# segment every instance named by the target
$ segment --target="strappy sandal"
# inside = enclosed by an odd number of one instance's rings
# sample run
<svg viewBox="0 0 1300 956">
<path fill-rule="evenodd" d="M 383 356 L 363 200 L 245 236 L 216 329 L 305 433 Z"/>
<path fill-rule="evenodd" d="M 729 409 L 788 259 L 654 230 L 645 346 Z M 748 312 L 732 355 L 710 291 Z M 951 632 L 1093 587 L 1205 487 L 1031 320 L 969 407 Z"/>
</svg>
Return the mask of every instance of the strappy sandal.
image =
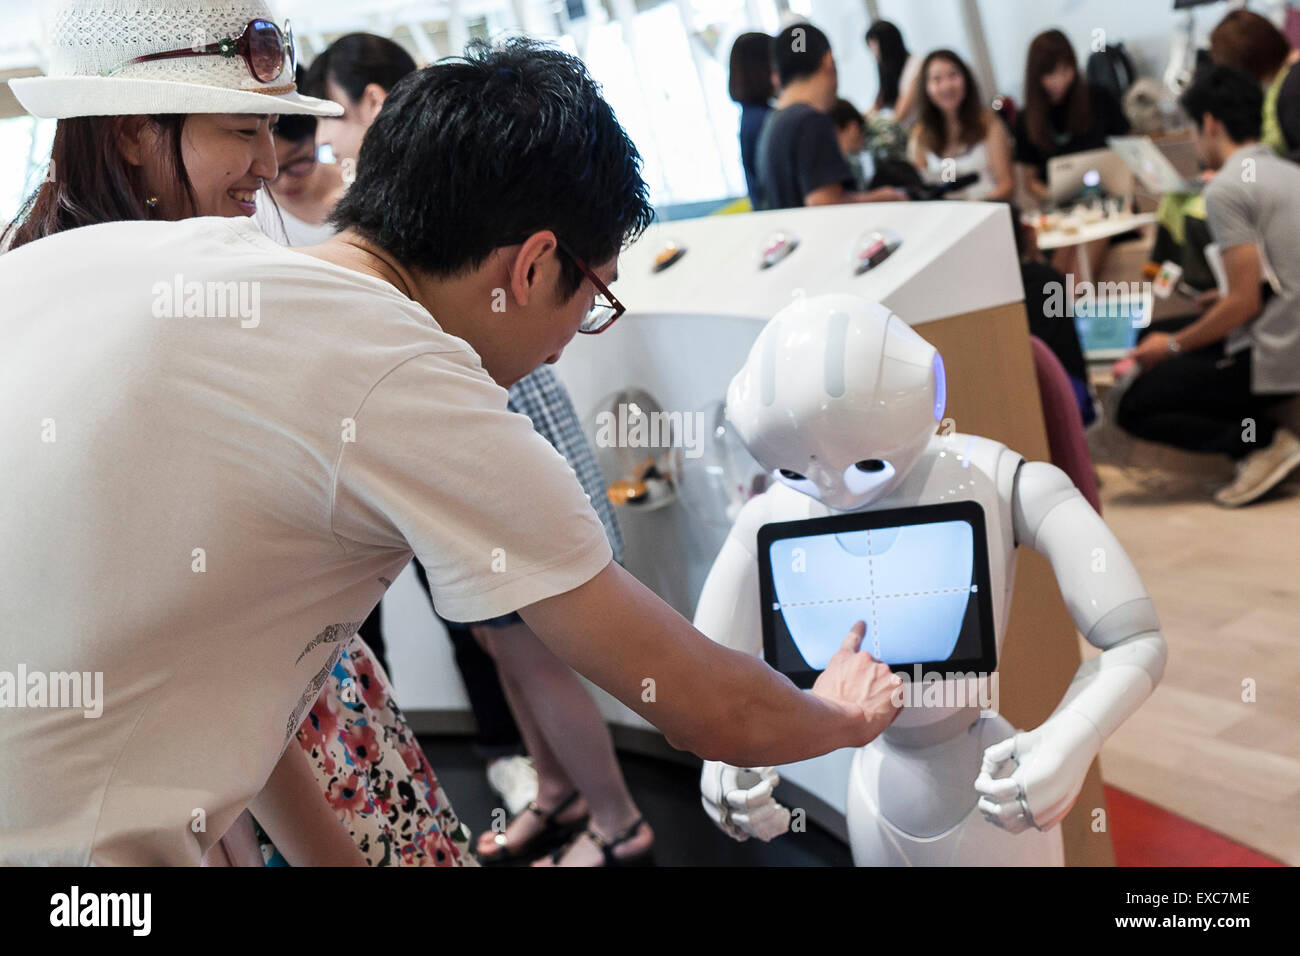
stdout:
<svg viewBox="0 0 1300 956">
<path fill-rule="evenodd" d="M 604 867 L 636 867 L 653 865 L 653 843 L 641 852 L 621 857 L 614 854 L 613 849 L 632 839 L 646 822 L 644 817 L 639 817 L 635 822 L 611 839 L 607 839 L 589 827 L 584 830 L 585 834 L 602 852 Z M 573 841 L 569 843 L 552 853 L 551 858 L 553 864 L 557 866 Z"/>
<path fill-rule="evenodd" d="M 540 856 L 557 846 L 565 844 L 573 835 L 586 827 L 590 815 L 585 815 L 571 822 L 561 822 L 557 818 L 580 798 L 580 792 L 576 790 L 551 811 L 544 811 L 535 800 L 529 803 L 524 812 L 530 812 L 542 819 L 542 829 L 517 847 L 511 846 L 504 831 L 493 834 L 493 845 L 500 850 L 487 856 L 476 849 L 476 856 L 481 865 L 490 865 Z M 518 819 L 520 814 L 510 819 Z"/>
</svg>

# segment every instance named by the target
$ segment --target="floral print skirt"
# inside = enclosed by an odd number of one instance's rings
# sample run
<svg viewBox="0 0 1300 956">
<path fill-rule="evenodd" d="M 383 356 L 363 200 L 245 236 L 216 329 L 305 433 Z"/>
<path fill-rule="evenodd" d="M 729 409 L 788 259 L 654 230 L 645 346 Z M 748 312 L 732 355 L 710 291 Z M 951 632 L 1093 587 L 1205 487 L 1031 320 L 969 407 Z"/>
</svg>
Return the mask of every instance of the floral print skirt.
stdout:
<svg viewBox="0 0 1300 956">
<path fill-rule="evenodd" d="M 295 737 L 308 756 L 324 796 L 346 827 L 371 866 L 476 866 L 468 847 L 471 833 L 459 820 L 397 704 L 388 677 L 363 640 L 353 636 L 343 650 L 319 696 Z M 270 866 L 287 864 L 259 829 L 264 858 Z"/>
</svg>

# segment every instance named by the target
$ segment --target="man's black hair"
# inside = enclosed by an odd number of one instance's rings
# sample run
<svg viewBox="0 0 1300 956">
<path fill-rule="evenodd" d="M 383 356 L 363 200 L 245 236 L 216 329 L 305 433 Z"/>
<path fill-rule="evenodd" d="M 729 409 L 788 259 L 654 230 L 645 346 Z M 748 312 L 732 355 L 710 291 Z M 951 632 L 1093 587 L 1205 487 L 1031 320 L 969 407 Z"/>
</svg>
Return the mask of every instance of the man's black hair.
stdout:
<svg viewBox="0 0 1300 956">
<path fill-rule="evenodd" d="M 1230 139 L 1236 144 L 1259 139 L 1262 125 L 1263 93 L 1259 83 L 1248 74 L 1226 66 L 1215 66 L 1196 79 L 1180 98 L 1180 104 L 1199 129 L 1207 113 L 1223 124 Z"/>
<path fill-rule="evenodd" d="M 527 38 L 512 38 L 495 47 L 481 40 L 470 43 L 463 58 L 443 60 L 403 78 L 391 91 L 362 144 L 354 180 L 330 218 L 338 228 L 351 228 L 395 255 L 402 263 L 440 277 L 460 274 L 480 266 L 495 249 L 518 243 L 537 231 L 549 230 L 590 265 L 607 262 L 644 230 L 653 217 L 639 155 L 580 59 Z M 584 276 L 568 255 L 562 255 L 562 295 L 568 299 L 579 287 Z"/>
<path fill-rule="evenodd" d="M 355 102 L 360 100 L 366 86 L 374 82 L 388 92 L 401 79 L 416 69 L 417 63 L 404 48 L 388 38 L 368 33 L 352 33 L 339 38 L 313 60 L 304 85 L 312 96 L 327 97 L 326 81 L 331 80 Z"/>
<path fill-rule="evenodd" d="M 274 135 L 296 145 L 301 143 L 308 139 L 314 139 L 317 128 L 317 118 L 308 114 L 281 114 L 274 128 Z M 296 69 L 295 80 L 300 92 L 307 87 L 306 71 L 304 67 L 300 65 Z"/>
<path fill-rule="evenodd" d="M 831 48 L 826 35 L 816 27 L 806 22 L 800 22 L 787 27 L 774 37 L 772 48 L 772 61 L 783 87 L 793 81 L 814 75 L 820 68 L 825 55 Z"/>
<path fill-rule="evenodd" d="M 857 124 L 865 129 L 865 121 L 861 112 L 848 100 L 839 97 L 831 109 L 830 116 L 837 130 L 842 130 L 852 124 Z"/>
</svg>

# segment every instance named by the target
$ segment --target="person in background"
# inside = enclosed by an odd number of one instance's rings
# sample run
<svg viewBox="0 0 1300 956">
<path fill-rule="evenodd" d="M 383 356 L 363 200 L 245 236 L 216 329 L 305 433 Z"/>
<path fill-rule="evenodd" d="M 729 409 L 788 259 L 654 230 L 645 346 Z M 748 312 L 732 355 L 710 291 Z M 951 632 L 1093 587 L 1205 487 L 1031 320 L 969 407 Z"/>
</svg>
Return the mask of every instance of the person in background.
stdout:
<svg viewBox="0 0 1300 956">
<path fill-rule="evenodd" d="M 1118 103 L 1100 87 L 1090 86 L 1079 73 L 1074 49 L 1063 32 L 1053 29 L 1036 35 L 1029 47 L 1024 83 L 1024 106 L 1016 118 L 1014 132 L 1015 144 L 1014 159 L 1027 191 L 1036 200 L 1043 202 L 1048 199 L 1047 164 L 1051 157 L 1106 147 L 1106 137 L 1128 133 L 1129 125 Z"/>
<path fill-rule="evenodd" d="M 842 153 L 854 171 L 855 189 L 864 191 L 867 187 L 867 179 L 862 163 L 862 156 L 866 143 L 866 134 L 865 119 L 859 110 L 847 99 L 838 98 L 830 114 L 835 127 L 837 139 Z"/>
<path fill-rule="evenodd" d="M 1014 192 L 1010 139 L 1004 125 L 982 102 L 976 82 L 967 64 L 952 50 L 936 50 L 926 56 L 921 67 L 918 100 L 918 121 L 913 127 L 909 141 L 909 159 L 927 182 L 953 181 L 963 175 L 974 173 L 980 178 L 972 185 L 948 194 L 950 198 L 993 201 L 1011 199 Z"/>
<path fill-rule="evenodd" d="M 318 162 L 316 140 L 317 118 L 309 115 L 287 115 L 280 118 L 273 130 L 279 173 L 264 187 L 270 192 L 279 215 L 279 223 L 272 222 L 274 210 L 269 217 L 261 215 L 263 208 L 272 204 L 259 204 L 259 218 L 268 234 L 278 239 L 277 225 L 282 226 L 286 244 L 291 246 L 316 244 L 333 235 L 334 229 L 325 222 L 345 187 L 339 164 Z M 299 66 L 297 82 L 300 88 L 304 87 L 305 71 Z"/>
<path fill-rule="evenodd" d="M 1088 383 L 1087 366 L 1071 310 L 1061 309 L 1058 315 L 1048 304 L 1054 302 L 1064 304 L 1065 277 L 1042 259 L 1033 227 L 1023 222 L 1020 210 L 1014 203 L 1009 206 L 1025 295 L 1025 305 L 1031 334 L 1043 341 L 1058 359 L 1068 375 L 1084 426 L 1092 425 L 1096 418 L 1096 409 Z"/>
<path fill-rule="evenodd" d="M 344 109 L 342 116 L 325 118 L 318 125 L 318 143 L 330 146 L 335 158 L 344 168 L 345 180 L 350 179 L 360 152 L 362 139 L 384 104 L 389 90 L 402 78 L 416 69 L 417 63 L 404 48 L 388 38 L 368 33 L 352 33 L 339 38 L 312 61 L 308 77 L 308 87 L 316 90 L 324 97 L 342 105 Z"/>
<path fill-rule="evenodd" d="M 758 186 L 756 156 L 758 139 L 764 122 L 772 111 L 772 100 L 775 95 L 775 81 L 771 58 L 772 37 L 760 32 L 747 32 L 738 37 L 732 47 L 730 55 L 728 88 L 731 99 L 742 107 L 739 134 L 742 163 L 751 206 L 758 208 Z"/>
<path fill-rule="evenodd" d="M 1198 151 L 1207 167 L 1219 170 L 1204 189 L 1210 234 L 1221 251 L 1228 291 L 1196 321 L 1174 334 L 1149 332 L 1128 357 L 1142 369 L 1119 400 L 1116 423 L 1134 436 L 1196 452 L 1226 454 L 1236 462 L 1236 478 L 1214 495 L 1219 505 L 1240 506 L 1259 499 L 1300 465 L 1300 439 L 1274 419 L 1273 408 L 1280 401 L 1300 391 L 1300 168 L 1260 143 L 1263 91 L 1252 76 L 1226 67 L 1215 67 L 1185 92 L 1180 103 L 1198 125 Z M 1270 298 L 1263 300 L 1264 260 L 1271 264 L 1278 280 Z"/>
<path fill-rule="evenodd" d="M 837 100 L 838 77 L 833 54 L 824 32 L 803 21 L 787 27 L 773 40 L 773 59 L 781 88 L 775 111 L 765 123 L 758 143 L 758 164 L 762 208 L 768 209 L 905 199 L 904 194 L 890 186 L 866 192 L 857 191 L 853 169 L 843 155 L 830 113 Z"/>
<path fill-rule="evenodd" d="M 1128 133 L 1129 125 L 1118 102 L 1102 88 L 1091 85 L 1080 75 L 1074 50 L 1064 33 L 1054 28 L 1037 35 L 1029 46 L 1024 84 L 1025 103 L 1014 124 L 1014 161 L 1024 192 L 1040 205 L 1049 199 L 1047 168 L 1049 158 L 1106 147 L 1107 136 Z M 1075 272 L 1079 254 L 1088 255 L 1092 274 L 1098 275 L 1112 239 L 1103 239 L 1081 245 L 1060 247 L 1052 256 L 1052 263 L 1062 274 Z"/>
<path fill-rule="evenodd" d="M 913 120 L 917 94 L 917 80 L 920 70 L 920 59 L 908 51 L 900 31 L 893 23 L 885 20 L 878 20 L 871 25 L 865 36 L 865 41 L 878 67 L 879 84 L 877 96 L 870 113 L 888 112 L 901 126 L 908 127 Z"/>
<path fill-rule="evenodd" d="M 1293 68 L 1300 56 L 1300 51 L 1293 51 L 1285 36 L 1266 18 L 1248 10 L 1238 9 L 1230 12 L 1212 30 L 1209 39 L 1210 58 L 1214 64 L 1231 67 L 1254 77 L 1264 92 L 1260 142 L 1282 155 L 1300 156 L 1300 71 Z"/>
</svg>

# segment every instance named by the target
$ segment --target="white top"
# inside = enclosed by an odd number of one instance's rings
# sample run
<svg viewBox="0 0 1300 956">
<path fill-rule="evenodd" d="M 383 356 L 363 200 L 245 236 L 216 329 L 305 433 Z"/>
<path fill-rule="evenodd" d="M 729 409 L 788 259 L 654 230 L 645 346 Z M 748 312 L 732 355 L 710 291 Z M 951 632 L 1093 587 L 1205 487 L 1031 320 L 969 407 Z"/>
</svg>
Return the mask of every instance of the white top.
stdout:
<svg viewBox="0 0 1300 956">
<path fill-rule="evenodd" d="M 274 206 L 267 192 L 263 190 L 257 195 L 257 206 L 254 219 L 265 234 L 281 244 L 293 247 L 303 247 L 317 245 L 332 237 L 337 230 L 327 222 L 318 225 L 310 223 L 296 216 L 283 206 Z"/>
<path fill-rule="evenodd" d="M 926 167 L 922 172 L 923 181 L 930 183 L 949 182 L 969 173 L 976 173 L 980 180 L 965 188 L 948 193 L 947 199 L 983 200 L 995 190 L 996 181 L 992 171 L 986 140 L 981 140 L 958 155 L 951 157 L 941 157 L 928 149 L 925 154 Z"/>
<path fill-rule="evenodd" d="M 338 653 L 415 552 L 424 564 L 438 612 L 457 621 L 488 619 L 572 589 L 593 577 L 612 559 L 605 533 L 569 465 L 507 401 L 467 343 L 442 331 L 429 313 L 382 281 L 279 247 L 248 220 L 201 218 L 174 223 L 129 221 L 75 229 L 0 256 L 0 408 L 0 582 L 0 767 L 0 864 L 194 864 L 259 790 L 319 691 Z M 85 707 L 41 707 L 32 682 L 51 672 L 103 674 L 100 717 L 85 717 Z"/>
</svg>

